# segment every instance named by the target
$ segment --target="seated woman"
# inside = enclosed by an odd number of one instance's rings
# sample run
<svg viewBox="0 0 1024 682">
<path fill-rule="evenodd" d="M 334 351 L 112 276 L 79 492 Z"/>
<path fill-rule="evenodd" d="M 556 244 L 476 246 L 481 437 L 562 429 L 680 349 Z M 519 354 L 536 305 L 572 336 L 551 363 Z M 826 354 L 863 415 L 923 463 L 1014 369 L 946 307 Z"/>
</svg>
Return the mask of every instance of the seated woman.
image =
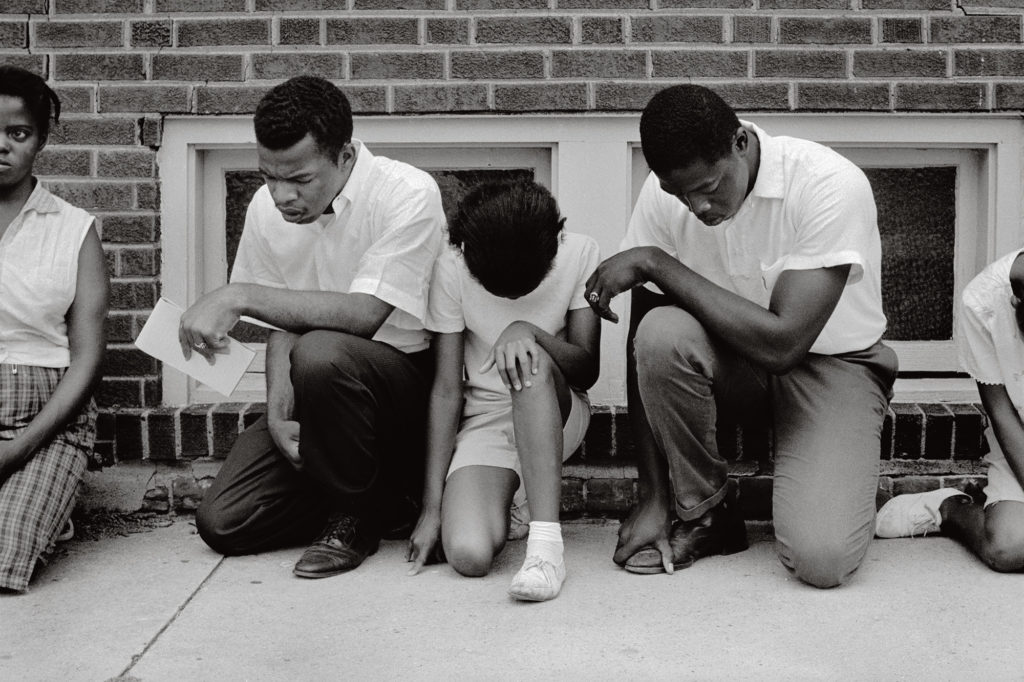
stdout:
<svg viewBox="0 0 1024 682">
<path fill-rule="evenodd" d="M 0 66 L 0 591 L 25 592 L 37 562 L 51 550 L 71 515 L 76 492 L 94 442 L 96 409 L 90 395 L 98 381 L 105 347 L 104 322 L 107 310 L 108 281 L 103 252 L 91 215 L 50 194 L 32 174 L 35 158 L 46 143 L 51 115 L 55 123 L 60 113 L 59 99 L 40 77 L 15 67 Z"/>
</svg>

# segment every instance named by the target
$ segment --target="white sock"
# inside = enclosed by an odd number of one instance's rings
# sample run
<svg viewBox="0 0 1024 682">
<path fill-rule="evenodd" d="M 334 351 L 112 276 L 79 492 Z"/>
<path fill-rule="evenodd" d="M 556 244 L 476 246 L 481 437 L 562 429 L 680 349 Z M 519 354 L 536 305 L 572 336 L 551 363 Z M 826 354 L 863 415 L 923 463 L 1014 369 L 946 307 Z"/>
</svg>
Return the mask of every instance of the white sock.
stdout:
<svg viewBox="0 0 1024 682">
<path fill-rule="evenodd" d="M 529 526 L 529 533 L 527 541 L 526 556 L 536 555 L 549 562 L 556 565 L 563 561 L 563 544 L 560 523 L 556 522 L 530 521 Z"/>
</svg>

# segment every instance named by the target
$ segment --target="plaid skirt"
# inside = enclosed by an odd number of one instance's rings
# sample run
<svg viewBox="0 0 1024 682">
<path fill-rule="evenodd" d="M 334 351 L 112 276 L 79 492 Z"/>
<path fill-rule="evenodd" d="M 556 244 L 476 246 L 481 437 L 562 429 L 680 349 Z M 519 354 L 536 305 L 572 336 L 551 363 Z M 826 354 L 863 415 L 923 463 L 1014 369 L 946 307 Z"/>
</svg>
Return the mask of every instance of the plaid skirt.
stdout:
<svg viewBox="0 0 1024 682">
<path fill-rule="evenodd" d="M 34 454 L 26 464 L 0 483 L 0 588 L 18 591 L 26 590 L 37 560 L 54 549 L 56 539 L 72 512 L 79 483 L 85 470 L 95 437 L 96 405 L 91 400 L 68 426 Z M 60 369 L 0 363 L 0 441 L 15 439 L 31 421 L 50 397 L 66 370 Z"/>
</svg>

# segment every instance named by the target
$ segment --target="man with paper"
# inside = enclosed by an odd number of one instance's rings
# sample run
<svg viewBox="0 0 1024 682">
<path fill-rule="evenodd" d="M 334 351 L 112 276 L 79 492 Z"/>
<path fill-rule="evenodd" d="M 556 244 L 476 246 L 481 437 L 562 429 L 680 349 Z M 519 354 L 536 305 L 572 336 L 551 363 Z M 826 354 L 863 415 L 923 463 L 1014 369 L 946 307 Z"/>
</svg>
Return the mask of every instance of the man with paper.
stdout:
<svg viewBox="0 0 1024 682">
<path fill-rule="evenodd" d="M 352 133 L 351 109 L 345 95 L 327 80 L 301 75 L 272 88 L 259 103 L 254 118 L 260 172 L 266 181 L 251 201 L 229 284 L 203 296 L 182 314 L 179 339 L 184 357 L 196 352 L 213 362 L 227 346 L 229 331 L 243 314 L 272 327 L 266 353 L 267 415 L 240 435 L 197 511 L 197 527 L 206 544 L 225 554 L 253 553 L 314 539 L 295 567 L 294 574 L 313 579 L 352 570 L 377 549 L 381 537 L 415 520 L 422 468 L 427 397 L 433 370 L 424 318 L 431 270 L 441 247 L 444 218 L 438 186 L 428 174 L 402 163 L 372 154 Z"/>
</svg>

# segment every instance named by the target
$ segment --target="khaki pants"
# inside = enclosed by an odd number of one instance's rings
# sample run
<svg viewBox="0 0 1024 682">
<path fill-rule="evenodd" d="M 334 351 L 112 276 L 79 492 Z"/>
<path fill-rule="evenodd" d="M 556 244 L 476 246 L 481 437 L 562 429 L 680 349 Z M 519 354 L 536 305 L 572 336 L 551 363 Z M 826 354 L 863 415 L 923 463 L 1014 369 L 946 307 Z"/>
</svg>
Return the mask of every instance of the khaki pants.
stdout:
<svg viewBox="0 0 1024 682">
<path fill-rule="evenodd" d="M 800 365 L 785 375 L 775 377 L 749 363 L 707 333 L 696 319 L 680 308 L 669 306 L 651 309 L 638 325 L 634 341 L 638 389 L 656 445 L 667 461 L 679 518 L 686 520 L 697 518 L 725 497 L 728 464 L 718 452 L 715 426 L 721 412 L 742 420 L 756 413 L 768 417 L 774 436 L 773 518 L 780 560 L 801 580 L 820 587 L 839 585 L 859 567 L 873 535 L 881 430 L 897 369 L 896 353 L 880 342 L 862 351 L 834 356 L 810 354 Z"/>
</svg>

